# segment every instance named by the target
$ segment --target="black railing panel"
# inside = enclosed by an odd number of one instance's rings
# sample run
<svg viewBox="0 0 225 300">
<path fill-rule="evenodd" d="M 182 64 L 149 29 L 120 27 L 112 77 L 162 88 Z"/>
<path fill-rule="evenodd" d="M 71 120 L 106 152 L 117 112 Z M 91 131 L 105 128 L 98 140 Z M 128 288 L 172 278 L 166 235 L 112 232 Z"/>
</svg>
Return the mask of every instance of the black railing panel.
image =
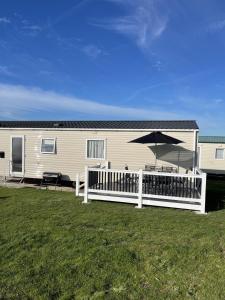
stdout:
<svg viewBox="0 0 225 300">
<path fill-rule="evenodd" d="M 201 192 L 201 178 L 188 177 L 180 176 L 176 176 L 160 175 L 144 174 L 143 179 L 143 193 L 145 194 L 167 196 L 185 198 L 194 198 L 199 199 Z"/>
<path fill-rule="evenodd" d="M 202 178 L 197 177 L 192 175 L 188 176 L 176 174 L 176 176 L 171 176 L 167 174 L 158 174 L 154 173 L 154 174 L 144 172 L 142 180 L 142 193 L 148 195 L 166 196 L 173 197 L 196 199 L 201 199 Z M 139 192 L 139 172 L 128 172 L 113 170 L 91 170 L 91 168 L 88 172 L 88 187 L 89 189 L 105 191 L 122 192 L 136 194 Z"/>
<path fill-rule="evenodd" d="M 88 181 L 88 186 L 90 189 L 99 190 L 123 192 L 132 193 L 138 193 L 138 174 L 134 173 L 127 173 L 116 171 L 93 170 L 92 170 L 89 170 Z"/>
</svg>

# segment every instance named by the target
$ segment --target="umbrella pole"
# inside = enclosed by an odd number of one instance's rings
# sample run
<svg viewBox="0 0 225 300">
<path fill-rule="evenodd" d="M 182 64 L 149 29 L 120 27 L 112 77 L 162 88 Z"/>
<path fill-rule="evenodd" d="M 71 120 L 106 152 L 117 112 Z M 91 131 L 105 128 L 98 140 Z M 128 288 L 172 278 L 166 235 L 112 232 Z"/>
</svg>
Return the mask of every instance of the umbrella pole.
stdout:
<svg viewBox="0 0 225 300">
<path fill-rule="evenodd" d="M 157 143 L 155 143 L 155 169 L 157 166 Z"/>
<path fill-rule="evenodd" d="M 179 174 L 180 164 L 179 166 L 180 162 L 180 150 L 178 150 L 178 172 Z"/>
</svg>

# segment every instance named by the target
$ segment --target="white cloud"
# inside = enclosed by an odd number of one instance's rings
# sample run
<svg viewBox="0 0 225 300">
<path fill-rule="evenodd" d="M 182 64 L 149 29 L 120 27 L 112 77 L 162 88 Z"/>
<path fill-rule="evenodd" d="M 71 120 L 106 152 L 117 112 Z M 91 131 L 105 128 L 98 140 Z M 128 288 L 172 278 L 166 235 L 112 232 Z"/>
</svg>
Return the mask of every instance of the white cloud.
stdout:
<svg viewBox="0 0 225 300">
<path fill-rule="evenodd" d="M 162 71 L 163 67 L 163 65 L 162 61 L 158 59 L 158 60 L 155 61 L 152 66 L 158 71 Z"/>
<path fill-rule="evenodd" d="M 9 19 L 5 17 L 0 17 L 0 23 L 4 23 L 7 24 L 11 23 L 10 19 Z"/>
<path fill-rule="evenodd" d="M 42 31 L 42 27 L 38 25 L 28 24 L 26 25 L 25 25 L 21 27 L 22 31 L 22 33 L 28 36 L 35 37 Z"/>
<path fill-rule="evenodd" d="M 220 104 L 224 103 L 224 100 L 220 98 L 218 98 L 214 100 L 216 104 Z"/>
<path fill-rule="evenodd" d="M 42 113 L 47 113 L 50 119 L 57 113 L 63 116 L 74 113 L 74 119 L 76 119 L 76 114 L 81 113 L 89 117 L 108 118 L 108 117 L 120 119 L 169 119 L 180 118 L 177 114 L 158 109 L 143 109 L 131 107 L 125 107 L 101 103 L 94 101 L 70 96 L 66 96 L 52 91 L 47 91 L 37 88 L 31 88 L 23 86 L 14 85 L 0 84 L 0 102 L 1 104 L 0 117 L 4 119 L 6 115 L 14 116 L 14 118 L 29 118 L 32 113 L 36 113 L 35 119 L 41 119 Z"/>
<path fill-rule="evenodd" d="M 134 40 L 137 45 L 141 48 L 147 48 L 151 45 L 152 41 L 160 37 L 165 30 L 167 25 L 168 20 L 167 16 L 160 11 L 158 7 L 159 1 L 153 0 L 137 0 L 133 1 L 129 0 L 107 0 L 125 8 L 126 15 L 121 17 L 116 18 L 109 20 L 96 22 L 92 25 L 95 25 L 109 30 L 113 30 L 125 35 Z"/>
<path fill-rule="evenodd" d="M 220 31 L 224 29 L 225 29 L 225 19 L 217 21 L 211 23 L 208 27 L 208 32 L 214 33 L 215 32 Z"/>
<path fill-rule="evenodd" d="M 95 45 L 86 45 L 88 46 L 84 46 L 83 49 L 82 49 L 85 54 L 91 58 L 95 59 L 99 57 L 100 55 L 104 53 L 102 49 L 101 49 Z"/>
<path fill-rule="evenodd" d="M 159 103 L 159 109 L 151 105 L 151 110 L 147 107 L 144 109 L 139 108 L 105 104 L 87 99 L 81 99 L 74 96 L 66 96 L 52 91 L 48 91 L 38 88 L 32 88 L 23 86 L 2 84 L 0 82 L 0 119 L 56 119 L 55 114 L 61 119 L 71 119 L 71 114 L 73 119 L 78 119 L 78 116 L 82 115 L 84 119 L 146 119 L 150 120 L 159 119 L 197 119 L 200 126 L 200 129 L 209 134 L 224 134 L 224 119 L 223 108 L 219 111 L 211 106 L 204 105 L 204 101 L 199 99 L 181 98 L 179 100 L 185 105 L 182 105 L 183 109 L 178 105 L 178 98 L 176 108 L 175 106 L 169 111 L 167 106 L 163 110 L 163 104 Z M 196 103 L 200 104 L 196 107 Z M 220 105 L 223 105 L 220 100 Z M 193 106 L 195 109 L 193 112 Z"/>
<path fill-rule="evenodd" d="M 1 65 L 0 66 L 0 75 L 10 76 L 14 76 L 14 74 L 10 71 L 9 67 Z"/>
<path fill-rule="evenodd" d="M 42 29 L 40 26 L 36 25 L 27 25 L 22 27 L 24 28 L 22 29 L 25 29 L 33 31 L 41 31 Z"/>
</svg>

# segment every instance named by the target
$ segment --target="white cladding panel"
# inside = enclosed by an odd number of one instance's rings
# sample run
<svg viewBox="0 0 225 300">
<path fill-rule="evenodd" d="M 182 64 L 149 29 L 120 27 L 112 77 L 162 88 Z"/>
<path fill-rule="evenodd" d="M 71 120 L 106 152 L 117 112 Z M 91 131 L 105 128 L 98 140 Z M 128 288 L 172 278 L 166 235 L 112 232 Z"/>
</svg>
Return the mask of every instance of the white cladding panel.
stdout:
<svg viewBox="0 0 225 300">
<path fill-rule="evenodd" d="M 184 171 L 184 169 L 192 167 L 193 163 L 194 135 L 194 131 L 167 131 L 163 133 L 184 141 L 179 145 L 151 145 L 128 143 L 129 141 L 149 133 L 145 131 L 130 131 L 112 130 L 108 131 L 80 130 L 37 130 L 26 129 L 24 130 L 14 129 L 0 130 L 0 151 L 5 151 L 5 159 L 0 159 L 0 175 L 4 175 L 8 172 L 7 168 L 10 157 L 10 140 L 12 135 L 25 135 L 25 158 L 24 165 L 25 177 L 36 178 L 41 178 L 44 171 L 55 172 L 61 172 L 69 180 L 75 180 L 76 172 L 83 173 L 85 165 L 93 166 L 99 163 L 104 163 L 104 160 L 90 159 L 86 159 L 86 145 L 87 139 L 104 139 L 106 147 L 105 152 L 105 160 L 110 162 L 111 168 L 119 169 L 123 169 L 127 163 L 129 169 L 136 170 L 142 168 L 147 164 L 155 164 L 155 151 L 157 154 L 157 166 L 175 166 L 180 165 L 180 171 Z M 55 154 L 41 153 L 41 142 L 43 138 L 56 138 L 56 145 Z"/>
</svg>

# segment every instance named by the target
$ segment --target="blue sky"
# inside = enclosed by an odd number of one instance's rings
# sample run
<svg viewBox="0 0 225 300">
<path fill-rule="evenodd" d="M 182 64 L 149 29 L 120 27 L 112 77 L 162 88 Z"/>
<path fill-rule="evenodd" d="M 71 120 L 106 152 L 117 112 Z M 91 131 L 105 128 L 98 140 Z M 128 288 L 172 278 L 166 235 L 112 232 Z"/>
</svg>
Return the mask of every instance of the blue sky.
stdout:
<svg viewBox="0 0 225 300">
<path fill-rule="evenodd" d="M 168 119 L 197 119 L 202 134 L 225 135 L 225 0 L 163 0 L 103 0 L 51 1 L 9 0 L 0 2 L 0 118 L 5 120 L 24 119 Z"/>
</svg>

